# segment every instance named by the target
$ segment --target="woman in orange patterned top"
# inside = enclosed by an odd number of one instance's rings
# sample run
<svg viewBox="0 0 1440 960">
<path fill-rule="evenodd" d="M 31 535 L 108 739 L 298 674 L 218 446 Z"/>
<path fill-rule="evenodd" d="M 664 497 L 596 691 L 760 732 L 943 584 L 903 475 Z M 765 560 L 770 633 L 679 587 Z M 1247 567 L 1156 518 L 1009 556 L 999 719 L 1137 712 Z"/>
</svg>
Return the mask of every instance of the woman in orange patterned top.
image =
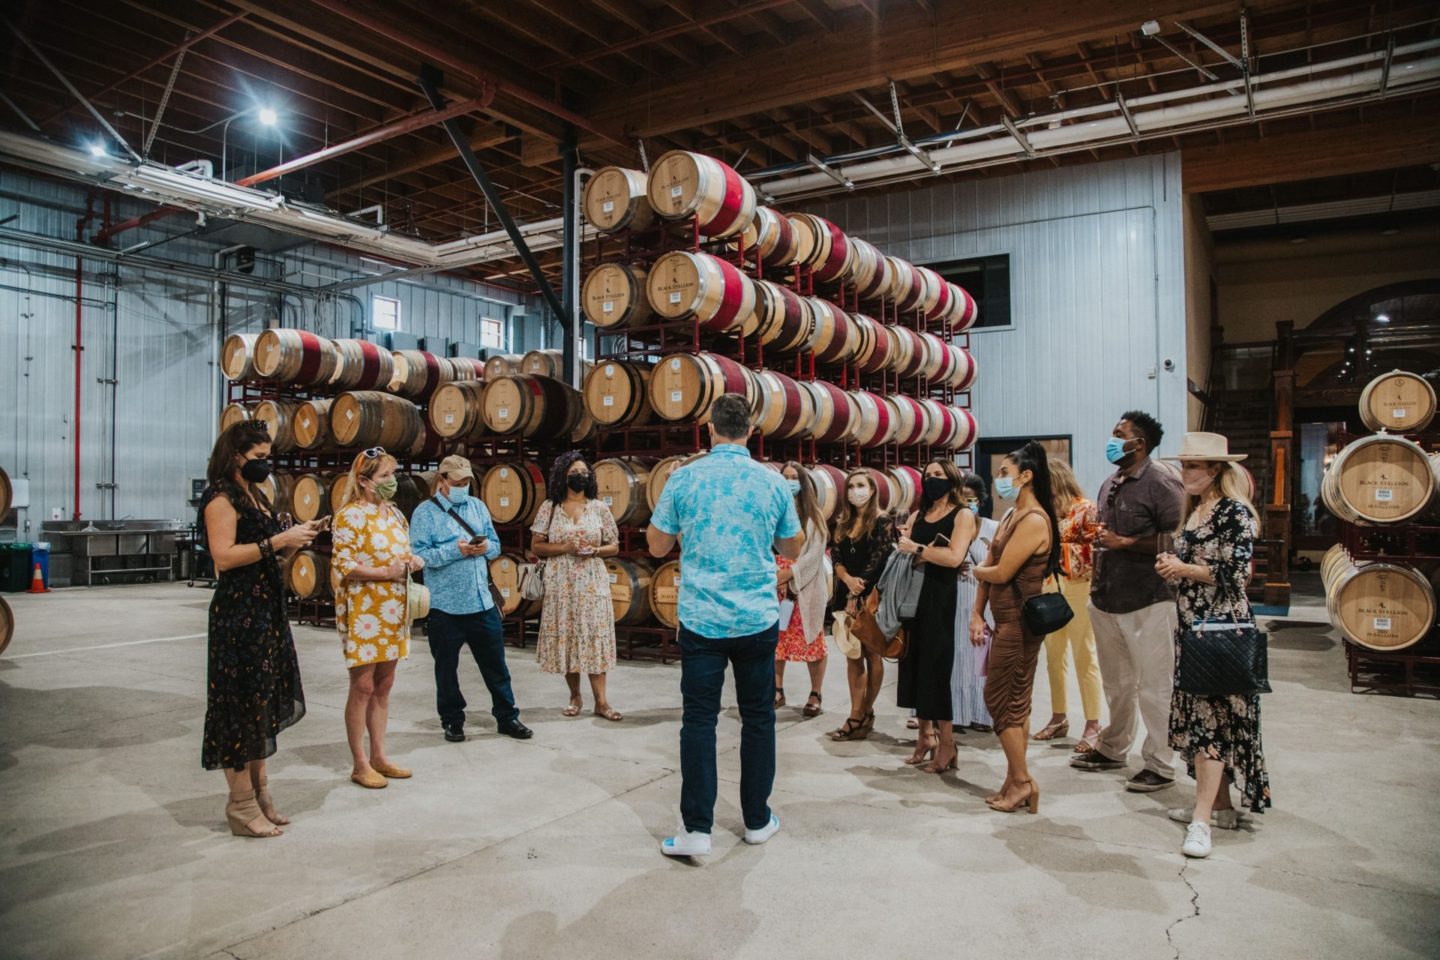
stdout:
<svg viewBox="0 0 1440 960">
<path fill-rule="evenodd" d="M 1062 546 L 1061 563 L 1064 576 L 1062 591 L 1075 616 L 1062 630 L 1048 636 L 1045 643 L 1053 715 L 1047 724 L 1033 735 L 1033 739 L 1044 741 L 1066 736 L 1069 730 L 1066 684 L 1067 675 L 1066 648 L 1072 649 L 1086 722 L 1083 734 L 1074 749 L 1078 752 L 1094 749 L 1100 729 L 1101 683 L 1095 644 L 1087 607 L 1093 561 L 1092 542 L 1098 533 L 1094 503 L 1084 497 L 1069 464 L 1052 456 L 1049 463 Z"/>
</svg>

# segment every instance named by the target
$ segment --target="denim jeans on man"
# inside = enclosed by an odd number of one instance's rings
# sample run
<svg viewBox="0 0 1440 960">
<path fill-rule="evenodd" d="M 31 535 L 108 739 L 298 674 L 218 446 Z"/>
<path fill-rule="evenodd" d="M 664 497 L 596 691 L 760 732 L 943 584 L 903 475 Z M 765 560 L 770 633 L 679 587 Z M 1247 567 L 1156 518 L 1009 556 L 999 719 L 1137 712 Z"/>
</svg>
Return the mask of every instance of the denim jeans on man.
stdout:
<svg viewBox="0 0 1440 960">
<path fill-rule="evenodd" d="M 687 832 L 710 834 L 717 793 L 716 751 L 716 729 L 727 664 L 734 669 L 737 702 L 742 719 L 740 796 L 744 821 L 747 829 L 761 829 L 770 823 L 771 813 L 768 803 L 776 770 L 774 691 L 774 666 L 779 623 L 758 633 L 742 637 L 715 639 L 694 634 L 681 625 L 677 639 L 681 652 L 681 686 L 683 709 L 680 748 L 682 774 L 681 813 Z"/>
<path fill-rule="evenodd" d="M 450 614 L 432 608 L 428 620 L 428 640 L 434 661 L 437 692 L 437 710 L 443 724 L 463 728 L 466 704 L 457 677 L 458 660 L 462 647 L 469 647 L 492 699 L 492 714 L 501 727 L 519 717 L 512 690 L 511 679 L 505 660 L 501 618 L 497 609 L 492 605 L 488 610 L 470 614 Z"/>
</svg>

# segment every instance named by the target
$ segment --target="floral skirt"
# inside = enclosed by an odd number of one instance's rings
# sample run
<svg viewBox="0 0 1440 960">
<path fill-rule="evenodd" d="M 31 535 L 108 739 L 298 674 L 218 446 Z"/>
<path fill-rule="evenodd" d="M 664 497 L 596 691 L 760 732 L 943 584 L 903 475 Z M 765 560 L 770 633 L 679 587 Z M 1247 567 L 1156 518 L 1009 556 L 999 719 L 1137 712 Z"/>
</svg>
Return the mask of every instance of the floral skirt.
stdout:
<svg viewBox="0 0 1440 960">
<path fill-rule="evenodd" d="M 1260 730 L 1260 699 L 1258 695 L 1213 697 L 1192 695 L 1179 690 L 1177 686 L 1173 693 L 1169 737 L 1169 744 L 1185 759 L 1190 777 L 1195 777 L 1195 759 L 1197 755 L 1225 762 L 1227 783 L 1239 782 L 1242 788 L 1243 804 L 1246 809 L 1258 813 L 1271 806 L 1270 787 L 1262 750 Z"/>
</svg>

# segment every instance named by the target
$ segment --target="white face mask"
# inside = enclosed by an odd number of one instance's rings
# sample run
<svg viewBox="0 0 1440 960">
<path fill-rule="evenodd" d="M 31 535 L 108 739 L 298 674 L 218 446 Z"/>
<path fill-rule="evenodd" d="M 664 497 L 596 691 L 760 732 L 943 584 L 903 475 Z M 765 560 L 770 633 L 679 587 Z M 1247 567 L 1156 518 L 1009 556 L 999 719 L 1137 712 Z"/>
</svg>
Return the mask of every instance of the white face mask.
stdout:
<svg viewBox="0 0 1440 960">
<path fill-rule="evenodd" d="M 1185 490 L 1188 494 L 1196 496 L 1202 495 L 1209 489 L 1216 479 L 1210 472 L 1208 468 L 1184 468 L 1182 472 L 1182 483 Z"/>
<path fill-rule="evenodd" d="M 852 488 L 848 493 L 848 499 L 851 504 L 858 507 L 862 507 L 870 501 L 871 497 L 871 491 L 867 488 Z"/>
</svg>

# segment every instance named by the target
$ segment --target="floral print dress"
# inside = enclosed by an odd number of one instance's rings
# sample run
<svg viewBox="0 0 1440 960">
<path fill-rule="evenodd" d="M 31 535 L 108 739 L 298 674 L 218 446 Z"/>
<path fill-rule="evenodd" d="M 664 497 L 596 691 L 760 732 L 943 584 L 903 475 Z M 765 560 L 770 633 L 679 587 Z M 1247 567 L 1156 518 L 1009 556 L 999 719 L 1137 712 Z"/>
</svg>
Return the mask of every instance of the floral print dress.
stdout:
<svg viewBox="0 0 1440 960">
<path fill-rule="evenodd" d="M 545 590 L 537 647 L 537 660 L 542 672 L 554 674 L 586 673 L 591 675 L 607 673 L 616 663 L 616 639 L 609 577 L 603 558 L 563 555 L 546 558 L 543 581 Z M 587 501 L 577 522 L 548 499 L 538 512 L 531 531 L 545 536 L 548 543 L 582 542 L 594 548 L 618 542 L 619 533 L 611 510 L 600 500 Z"/>
<path fill-rule="evenodd" d="M 209 612 L 207 705 L 202 745 L 203 768 L 242 770 L 247 762 L 267 758 L 276 751 L 276 734 L 304 717 L 306 710 L 296 652 L 286 615 L 283 585 L 277 558 L 262 558 L 259 562 L 220 572 Z M 207 505 L 217 497 L 225 496 L 237 512 L 236 544 L 254 544 L 281 532 L 278 522 L 232 483 L 213 485 L 205 491 L 199 510 L 202 522 Z"/>
<path fill-rule="evenodd" d="M 1244 807 L 1258 813 L 1271 805 L 1269 781 L 1262 750 L 1260 724 L 1260 700 L 1258 695 L 1206 697 L 1180 691 L 1177 679 L 1184 654 L 1183 638 L 1186 627 L 1204 621 L 1254 623 L 1246 592 L 1256 532 L 1255 517 L 1238 501 L 1228 497 L 1218 500 L 1207 516 L 1202 509 L 1191 516 L 1176 543 L 1176 554 L 1182 562 L 1203 564 L 1211 570 L 1215 585 L 1183 579 L 1178 588 L 1179 629 L 1176 638 L 1176 685 L 1173 693 L 1169 737 L 1170 745 L 1185 758 L 1190 776 L 1194 778 L 1196 754 L 1225 762 L 1227 782 L 1241 781 Z"/>
<path fill-rule="evenodd" d="M 343 509 L 334 520 L 331 576 L 335 599 L 336 622 L 348 668 L 407 658 L 409 649 L 408 590 L 407 581 L 348 581 L 344 579 L 358 567 L 387 567 L 393 560 L 409 558 L 411 552 L 408 528 L 402 515 L 392 503 L 376 504 L 356 500 Z"/>
</svg>

